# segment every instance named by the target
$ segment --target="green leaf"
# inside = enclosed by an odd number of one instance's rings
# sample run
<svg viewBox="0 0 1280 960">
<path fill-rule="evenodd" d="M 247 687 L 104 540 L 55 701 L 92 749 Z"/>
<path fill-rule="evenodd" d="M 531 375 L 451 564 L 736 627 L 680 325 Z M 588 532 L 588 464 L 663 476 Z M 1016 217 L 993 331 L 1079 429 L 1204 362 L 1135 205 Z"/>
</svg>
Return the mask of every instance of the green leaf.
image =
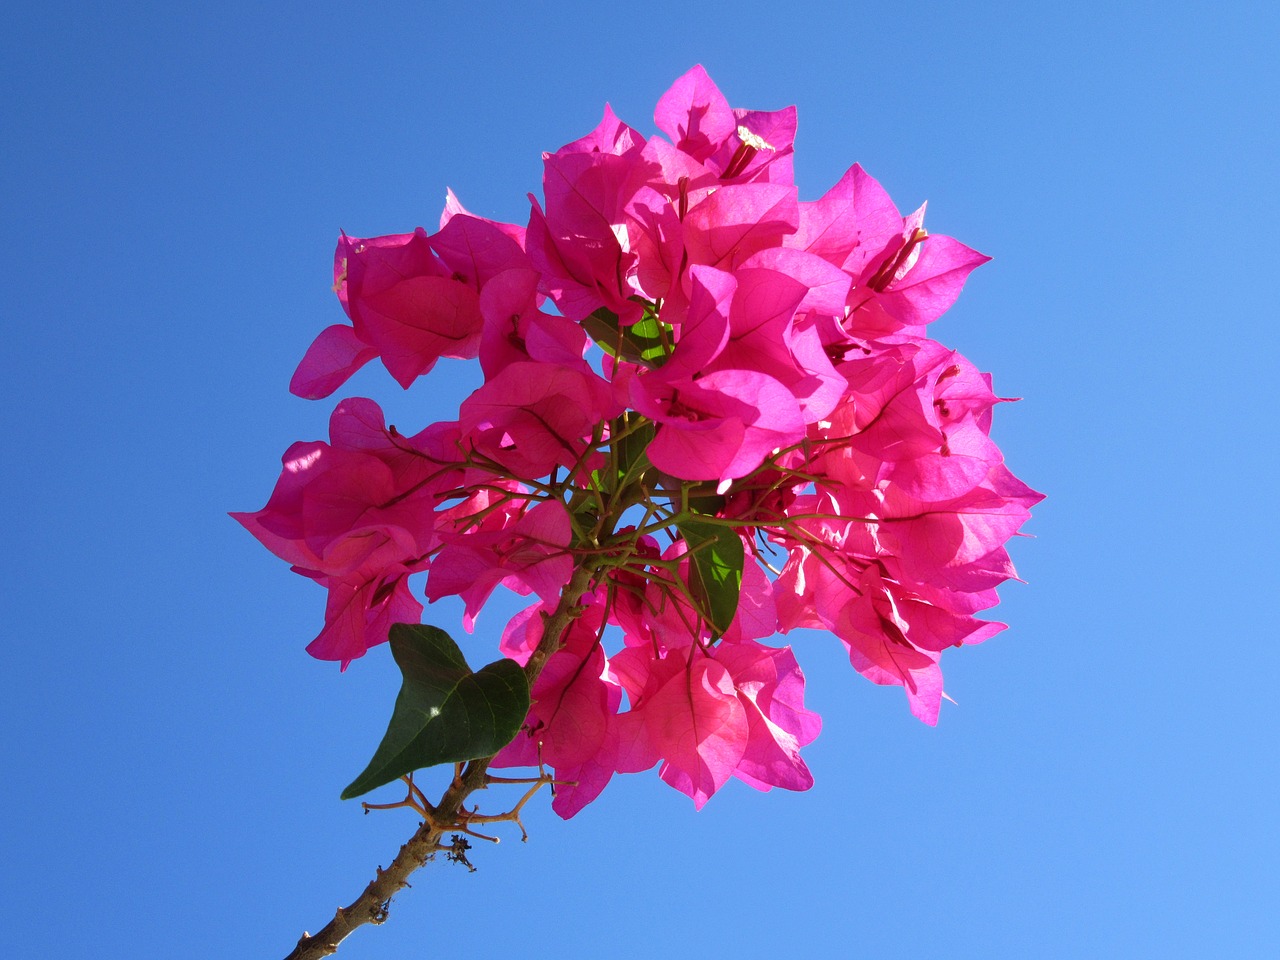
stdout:
<svg viewBox="0 0 1280 960">
<path fill-rule="evenodd" d="M 644 318 L 631 326 L 624 329 L 627 343 L 639 352 L 639 361 L 651 367 L 660 366 L 668 356 L 668 345 L 672 343 L 672 328 L 666 326 L 653 314 L 646 310 Z"/>
<path fill-rule="evenodd" d="M 691 493 L 688 498 L 688 505 L 695 513 L 710 516 L 715 516 L 723 509 L 726 503 L 726 496 L 712 493 L 697 495 Z"/>
<path fill-rule="evenodd" d="M 653 423 L 646 421 L 619 438 L 619 486 L 623 487 L 642 476 L 652 465 L 648 457 L 647 450 L 656 433 L 656 428 Z"/>
<path fill-rule="evenodd" d="M 342 793 L 342 800 L 358 796 L 414 771 L 439 764 L 460 762 L 493 755 L 516 736 L 530 706 L 529 686 L 522 668 L 512 660 L 502 659 L 472 673 L 457 645 L 447 633 L 430 625 L 396 624 L 390 630 L 390 649 L 404 677 L 386 733 L 367 768 Z"/>
<path fill-rule="evenodd" d="M 691 558 L 690 585 L 701 612 L 705 615 L 717 638 L 728 628 L 737 612 L 745 558 L 743 544 L 734 530 L 728 526 L 690 518 L 676 522 L 677 526 L 689 547 Z"/>
<path fill-rule="evenodd" d="M 666 359 L 672 339 L 672 328 L 659 320 L 652 303 L 646 302 L 642 319 L 629 326 L 622 326 L 617 314 L 605 307 L 599 308 L 584 319 L 583 327 L 601 348 L 612 356 L 650 367 L 660 366 Z"/>
<path fill-rule="evenodd" d="M 620 328 L 618 315 L 605 307 L 600 307 L 582 320 L 582 326 L 597 344 L 611 356 L 618 357 L 618 352 L 617 348 L 620 340 Z"/>
</svg>

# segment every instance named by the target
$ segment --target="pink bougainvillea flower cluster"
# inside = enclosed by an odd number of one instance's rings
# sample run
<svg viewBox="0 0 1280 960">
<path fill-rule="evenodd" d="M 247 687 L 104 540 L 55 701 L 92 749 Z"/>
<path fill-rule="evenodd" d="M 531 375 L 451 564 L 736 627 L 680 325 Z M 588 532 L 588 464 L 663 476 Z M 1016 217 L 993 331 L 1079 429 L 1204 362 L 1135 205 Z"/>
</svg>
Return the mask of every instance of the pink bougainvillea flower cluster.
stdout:
<svg viewBox="0 0 1280 960">
<path fill-rule="evenodd" d="M 460 596 L 468 631 L 499 584 L 532 600 L 502 631 L 501 652 L 523 664 L 541 642 L 543 624 L 575 574 L 589 574 L 570 628 L 552 643 L 522 732 L 494 760 L 500 766 L 547 764 L 561 781 L 553 807 L 567 818 L 596 797 L 614 774 L 652 769 L 700 806 L 732 777 L 759 789 L 806 789 L 814 782 L 800 752 L 820 731 L 794 650 L 765 642 L 801 626 L 836 636 L 857 671 L 875 683 L 903 686 L 912 713 L 933 725 L 943 697 L 942 651 L 987 639 L 1004 626 L 976 615 L 997 603 L 996 586 L 1015 574 L 1005 547 L 1040 497 L 1010 473 L 988 432 L 997 397 L 986 374 L 927 336 L 927 327 L 955 301 L 970 271 L 989 259 L 952 238 L 926 233 L 923 207 L 904 217 L 877 182 L 856 164 L 819 200 L 801 201 L 792 177 L 796 113 L 734 110 L 699 66 L 662 95 L 654 118 L 661 133 L 647 139 L 606 110 L 596 129 L 544 158 L 543 190 L 524 228 L 473 216 L 449 193 L 438 230 L 362 239 L 341 236 L 335 261 L 335 289 L 349 322 L 324 329 L 306 353 L 290 385 L 301 397 L 326 397 L 373 359 L 407 389 L 445 357 L 479 360 L 485 379 L 456 414 L 411 436 L 386 425 L 373 400 L 344 399 L 333 413 L 329 442 L 295 443 L 267 506 L 235 517 L 268 548 L 329 590 L 323 628 L 308 651 L 346 665 L 386 639 L 392 623 L 419 620 L 422 597 Z"/>
</svg>

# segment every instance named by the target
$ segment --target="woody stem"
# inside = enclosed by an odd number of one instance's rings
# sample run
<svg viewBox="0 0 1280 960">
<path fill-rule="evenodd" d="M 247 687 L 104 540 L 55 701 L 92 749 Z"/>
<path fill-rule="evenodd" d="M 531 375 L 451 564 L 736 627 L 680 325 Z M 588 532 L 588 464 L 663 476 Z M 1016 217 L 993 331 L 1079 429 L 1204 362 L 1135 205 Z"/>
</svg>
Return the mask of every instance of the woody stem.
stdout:
<svg viewBox="0 0 1280 960">
<path fill-rule="evenodd" d="M 391 899 L 408 885 L 409 876 L 442 849 L 441 839 L 449 830 L 459 829 L 465 818 L 460 818 L 463 804 L 471 794 L 487 786 L 487 770 L 493 756 L 470 761 L 460 776 L 454 779 L 433 808 L 433 814 L 400 849 L 387 869 L 378 868 L 375 876 L 353 902 L 337 910 L 333 918 L 315 934 L 304 934 L 285 960 L 312 960 L 333 955 L 342 941 L 357 928 L 368 923 L 380 924 L 386 920 Z M 595 570 L 585 565 L 576 568 L 571 579 L 562 591 L 558 605 L 545 622 L 542 639 L 523 669 L 531 687 L 552 654 L 559 648 L 563 635 L 575 617 L 578 603 L 590 586 Z"/>
</svg>

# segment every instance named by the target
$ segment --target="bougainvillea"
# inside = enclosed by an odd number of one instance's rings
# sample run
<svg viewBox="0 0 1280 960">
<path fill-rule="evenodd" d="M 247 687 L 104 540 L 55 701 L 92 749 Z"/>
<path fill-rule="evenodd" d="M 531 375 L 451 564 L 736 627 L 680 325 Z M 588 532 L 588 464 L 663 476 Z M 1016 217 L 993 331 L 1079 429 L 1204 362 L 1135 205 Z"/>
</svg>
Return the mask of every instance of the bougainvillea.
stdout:
<svg viewBox="0 0 1280 960">
<path fill-rule="evenodd" d="M 486 767 L 544 767 L 555 771 L 554 810 L 568 818 L 596 798 L 614 775 L 651 769 L 700 807 L 733 777 L 757 789 L 806 790 L 814 781 L 800 753 L 819 733 L 795 650 L 769 641 L 802 626 L 833 633 L 864 678 L 903 687 L 912 714 L 934 725 L 943 699 L 942 652 L 988 639 L 1004 625 L 974 616 L 997 603 L 996 586 L 1015 574 L 1005 547 L 1040 498 L 1007 469 L 988 433 L 997 397 L 988 375 L 927 336 L 928 325 L 952 305 L 971 271 L 989 259 L 952 238 L 926 233 L 923 208 L 904 217 L 878 183 L 856 165 L 818 200 L 801 201 L 792 177 L 796 110 L 736 111 L 699 66 L 661 97 L 654 117 L 661 134 L 647 139 L 608 110 L 594 131 L 544 157 L 543 191 L 522 228 L 469 214 L 450 192 L 437 231 L 338 241 L 334 288 L 349 321 L 320 332 L 292 378 L 293 393 L 318 400 L 335 392 L 362 365 L 378 359 L 401 388 L 411 388 L 444 357 L 479 361 L 485 380 L 449 419 L 410 435 L 388 425 L 372 399 L 343 399 L 332 413 L 329 440 L 293 444 L 267 506 L 235 517 L 268 548 L 329 591 L 323 626 L 308 652 L 346 666 L 423 615 L 422 598 L 461 597 L 468 632 L 497 586 L 530 597 L 494 647 L 526 672 L 511 684 L 515 719 L 470 746 L 399 731 L 412 759 L 376 764 L 348 793 L 385 783 L 426 763 L 482 759 Z M 450 651 L 449 710 L 466 710 L 467 697 L 503 698 L 505 673 L 474 673 Z M 402 667 L 420 655 L 403 633 Z M 380 755 L 399 750 L 391 729 Z"/>
</svg>

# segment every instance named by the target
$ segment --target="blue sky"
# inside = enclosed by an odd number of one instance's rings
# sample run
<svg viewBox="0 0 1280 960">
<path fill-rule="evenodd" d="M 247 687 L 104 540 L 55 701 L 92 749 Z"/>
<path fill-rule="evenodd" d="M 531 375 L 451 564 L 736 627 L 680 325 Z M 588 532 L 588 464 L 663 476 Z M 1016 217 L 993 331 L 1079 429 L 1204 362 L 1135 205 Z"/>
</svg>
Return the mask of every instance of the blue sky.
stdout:
<svg viewBox="0 0 1280 960">
<path fill-rule="evenodd" d="M 998 614 L 1012 629 L 946 661 L 950 706 L 935 730 L 913 720 L 900 693 L 863 682 L 829 636 L 795 638 L 824 734 L 805 752 L 818 786 L 800 795 L 728 787 L 701 812 L 650 774 L 617 778 L 600 800 L 566 824 L 541 805 L 527 817 L 532 839 L 478 852 L 476 875 L 439 863 L 419 873 L 383 928 L 358 931 L 338 955 L 353 960 L 462 950 L 477 958 L 521 956 L 1246 957 L 1280 954 L 1275 812 L 1280 799 L 1271 687 L 1280 671 L 1276 640 L 1275 258 L 1268 243 L 1278 210 L 1276 10 L 1266 3 L 634 5 L 488 3 L 478 14 L 418 4 L 67 5 L 56 1 L 12 10 L 0 46 L 0 210 L 11 234 L 1 379 L 10 449 L 0 476 L 12 516 L 2 570 L 5 861 L 0 870 L 12 956 L 271 957 L 350 900 L 414 828 L 399 812 L 367 817 L 337 797 L 377 745 L 399 677 L 384 647 L 343 673 L 304 654 L 324 601 L 225 516 L 263 505 L 290 441 L 323 437 L 330 405 L 291 398 L 287 379 L 312 337 L 341 313 L 327 285 L 338 229 L 363 237 L 436 224 L 447 185 L 483 216 L 521 221 L 540 182 L 540 155 L 593 128 L 605 103 L 646 134 L 657 98 L 680 73 L 701 61 L 735 106 L 800 109 L 796 167 L 802 198 L 815 199 L 856 159 L 908 210 L 928 199 L 931 226 L 993 256 L 933 334 L 994 374 L 997 393 L 1025 398 L 997 410 L 995 433 L 1017 475 L 1048 495 L 1013 552 L 1025 584 L 1008 584 Z M 402 424 L 451 417 L 474 372 L 445 363 L 428 383 L 405 395 L 378 368 L 364 370 L 343 393 L 375 396 Z M 480 663 L 503 619 L 495 607 L 470 642 Z M 449 630 L 459 609 L 440 603 L 427 616 Z"/>
</svg>

